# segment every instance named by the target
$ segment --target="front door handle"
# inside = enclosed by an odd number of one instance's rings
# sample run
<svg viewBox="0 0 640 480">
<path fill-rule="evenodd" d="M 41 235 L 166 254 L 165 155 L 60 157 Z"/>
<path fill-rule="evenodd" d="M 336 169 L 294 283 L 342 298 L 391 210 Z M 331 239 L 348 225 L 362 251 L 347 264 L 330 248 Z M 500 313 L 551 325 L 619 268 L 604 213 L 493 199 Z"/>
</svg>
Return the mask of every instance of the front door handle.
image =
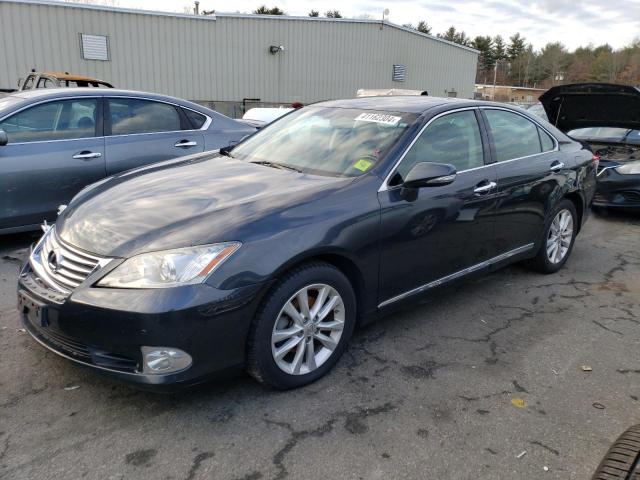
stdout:
<svg viewBox="0 0 640 480">
<path fill-rule="evenodd" d="M 185 140 L 181 140 L 174 144 L 175 147 L 182 148 L 188 148 L 192 147 L 197 146 L 197 142 L 193 141 Z"/>
<path fill-rule="evenodd" d="M 555 172 L 561 170 L 566 165 L 562 162 L 556 161 L 552 163 L 550 167 L 550 171 Z"/>
<path fill-rule="evenodd" d="M 72 159 L 88 160 L 96 158 L 99 158 L 103 155 L 99 152 L 82 151 L 77 154 L 73 155 Z"/>
<path fill-rule="evenodd" d="M 479 185 L 474 188 L 474 193 L 479 194 L 483 194 L 487 193 L 493 189 L 497 186 L 497 183 L 492 181 L 489 182 L 485 181 L 478 184 Z"/>
</svg>

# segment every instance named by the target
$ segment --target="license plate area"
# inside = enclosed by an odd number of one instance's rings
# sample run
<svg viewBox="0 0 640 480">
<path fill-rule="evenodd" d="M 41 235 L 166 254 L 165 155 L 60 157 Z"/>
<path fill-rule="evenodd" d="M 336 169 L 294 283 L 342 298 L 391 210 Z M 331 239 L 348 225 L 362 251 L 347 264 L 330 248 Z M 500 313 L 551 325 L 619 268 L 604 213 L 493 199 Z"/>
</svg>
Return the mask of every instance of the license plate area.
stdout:
<svg viewBox="0 0 640 480">
<path fill-rule="evenodd" d="M 50 323 L 49 324 L 48 308 L 46 304 L 35 299 L 21 290 L 18 294 L 18 308 L 21 314 L 33 325 L 41 327 L 48 327 Z"/>
</svg>

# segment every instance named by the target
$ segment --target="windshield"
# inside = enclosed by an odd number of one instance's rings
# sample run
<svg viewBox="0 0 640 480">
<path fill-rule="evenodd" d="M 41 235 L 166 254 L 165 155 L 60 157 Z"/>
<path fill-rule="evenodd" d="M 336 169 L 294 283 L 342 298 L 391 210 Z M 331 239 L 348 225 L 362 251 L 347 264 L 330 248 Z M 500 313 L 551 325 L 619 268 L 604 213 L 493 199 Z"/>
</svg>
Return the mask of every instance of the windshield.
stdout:
<svg viewBox="0 0 640 480">
<path fill-rule="evenodd" d="M 232 157 L 256 163 L 262 163 L 272 166 L 291 169 L 305 173 L 328 176 L 349 177 L 361 175 L 372 169 L 382 159 L 397 140 L 416 119 L 418 115 L 401 112 L 381 112 L 369 110 L 317 107 L 306 107 L 290 114 L 255 134 L 229 152 Z"/>
<path fill-rule="evenodd" d="M 583 140 L 594 140 L 598 141 L 637 144 L 640 145 L 640 130 L 636 130 L 623 128 L 603 127 L 591 127 L 572 130 L 567 133 L 570 137 Z"/>
</svg>

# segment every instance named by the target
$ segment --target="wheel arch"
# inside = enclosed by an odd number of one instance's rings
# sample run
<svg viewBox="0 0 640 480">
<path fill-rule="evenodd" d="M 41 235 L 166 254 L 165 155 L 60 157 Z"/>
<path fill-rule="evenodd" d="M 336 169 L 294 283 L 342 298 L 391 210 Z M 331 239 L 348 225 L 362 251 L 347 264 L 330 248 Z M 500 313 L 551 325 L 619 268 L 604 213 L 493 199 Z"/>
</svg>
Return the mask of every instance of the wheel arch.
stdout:
<svg viewBox="0 0 640 480">
<path fill-rule="evenodd" d="M 346 253 L 334 250 L 321 250 L 319 251 L 313 251 L 295 258 L 283 265 L 274 273 L 273 278 L 275 282 L 291 270 L 296 268 L 303 264 L 318 261 L 328 263 L 337 269 L 346 276 L 353 288 L 356 299 L 357 317 L 358 324 L 367 309 L 366 294 L 366 282 L 362 271 L 355 261 Z"/>
<path fill-rule="evenodd" d="M 585 211 L 585 202 L 580 192 L 576 190 L 577 191 L 568 192 L 564 197 L 573 203 L 577 212 L 578 218 L 577 232 L 580 232 L 582 225 L 584 217 Z"/>
</svg>

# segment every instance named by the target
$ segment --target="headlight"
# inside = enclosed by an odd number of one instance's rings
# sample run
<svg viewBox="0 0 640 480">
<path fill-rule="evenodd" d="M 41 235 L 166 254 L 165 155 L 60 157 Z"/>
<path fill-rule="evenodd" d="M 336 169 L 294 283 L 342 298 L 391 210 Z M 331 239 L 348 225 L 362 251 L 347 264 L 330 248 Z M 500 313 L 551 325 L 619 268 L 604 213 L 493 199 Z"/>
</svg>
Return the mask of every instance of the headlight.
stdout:
<svg viewBox="0 0 640 480">
<path fill-rule="evenodd" d="M 621 174 L 640 174 L 640 161 L 633 161 L 635 162 L 630 162 L 614 168 L 616 171 Z"/>
<path fill-rule="evenodd" d="M 117 288 L 164 288 L 192 284 L 201 283 L 227 258 L 241 246 L 240 242 L 223 243 L 141 254 L 128 259 L 98 282 L 97 286 Z"/>
</svg>

